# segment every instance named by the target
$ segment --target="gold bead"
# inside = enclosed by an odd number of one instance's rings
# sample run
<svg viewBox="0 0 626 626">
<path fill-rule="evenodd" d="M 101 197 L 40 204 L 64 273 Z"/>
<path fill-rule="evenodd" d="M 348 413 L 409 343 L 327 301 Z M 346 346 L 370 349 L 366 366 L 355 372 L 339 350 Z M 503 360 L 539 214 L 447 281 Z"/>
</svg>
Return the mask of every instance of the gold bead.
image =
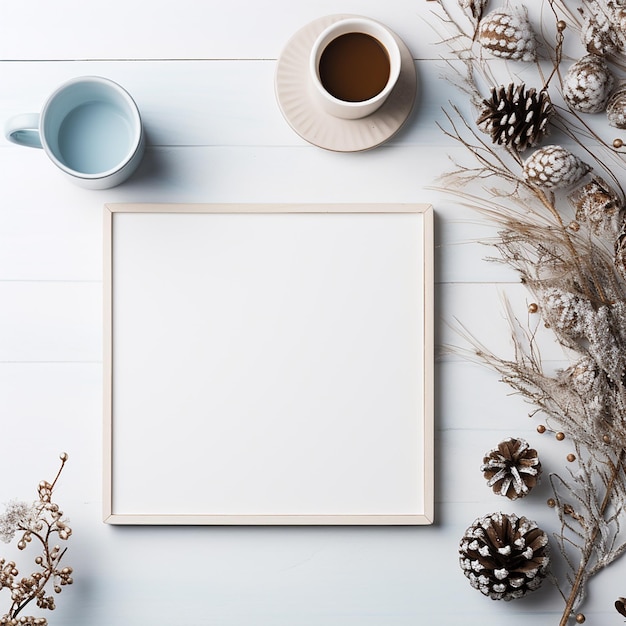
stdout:
<svg viewBox="0 0 626 626">
<path fill-rule="evenodd" d="M 574 232 L 578 232 L 580 229 L 580 224 L 576 221 L 572 221 L 568 226 L 570 230 Z"/>
<path fill-rule="evenodd" d="M 576 456 L 572 453 L 571 453 L 566 456 L 568 462 L 572 462 L 576 460 Z"/>
<path fill-rule="evenodd" d="M 528 307 L 528 312 L 532 314 L 533 314 L 537 312 L 539 307 L 538 307 L 537 303 L 531 303 Z"/>
<path fill-rule="evenodd" d="M 551 508 L 553 508 L 556 506 L 556 502 L 554 498 L 549 498 L 547 501 L 547 505 Z"/>
<path fill-rule="evenodd" d="M 66 452 L 62 452 L 59 456 L 60 460 L 64 462 L 68 460 L 68 455 Z"/>
<path fill-rule="evenodd" d="M 609 436 L 605 434 L 606 435 L 603 435 L 602 439 L 605 444 L 607 444 L 611 441 Z"/>
<path fill-rule="evenodd" d="M 559 20 L 557 23 L 557 28 L 559 32 L 563 32 L 566 28 L 566 22 L 563 20 Z"/>
<path fill-rule="evenodd" d="M 586 620 L 586 618 L 584 614 L 580 613 L 578 613 L 575 618 L 576 622 L 580 624 L 584 623 Z"/>
<path fill-rule="evenodd" d="M 537 432 L 541 434 L 545 433 L 546 429 L 546 426 L 542 424 L 541 424 L 537 426 Z"/>
<path fill-rule="evenodd" d="M 565 434 L 562 432 L 557 432 L 555 436 L 558 441 L 563 441 L 565 438 Z"/>
<path fill-rule="evenodd" d="M 623 147 L 623 140 L 619 138 L 616 138 L 613 142 L 613 146 L 615 149 L 619 149 Z"/>
</svg>

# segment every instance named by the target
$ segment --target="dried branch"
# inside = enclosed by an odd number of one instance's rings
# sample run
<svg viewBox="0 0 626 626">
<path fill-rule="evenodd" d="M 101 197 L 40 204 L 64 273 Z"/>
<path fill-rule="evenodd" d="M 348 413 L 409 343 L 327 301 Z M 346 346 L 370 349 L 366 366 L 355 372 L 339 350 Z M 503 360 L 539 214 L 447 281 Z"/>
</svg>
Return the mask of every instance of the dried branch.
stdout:
<svg viewBox="0 0 626 626">
<path fill-rule="evenodd" d="M 25 550 L 35 539 L 41 551 L 34 559 L 37 570 L 28 576 L 21 577 L 15 562 L 0 558 L 0 592 L 6 588 L 10 593 L 11 603 L 8 610 L 0 619 L 0 626 L 46 626 L 47 620 L 42 617 L 25 616 L 21 614 L 24 608 L 34 601 L 40 609 L 55 610 L 54 596 L 46 591 L 51 583 L 55 594 L 59 594 L 65 586 L 73 583 L 72 568 L 61 564 L 67 548 L 62 549 L 55 541 L 67 541 L 73 532 L 59 507 L 52 499 L 53 491 L 69 456 L 63 452 L 60 456 L 61 465 L 52 483 L 44 480 L 38 484 L 38 500 L 32 504 L 15 501 L 9 504 L 4 514 L 0 516 L 0 539 L 7 543 L 13 540 L 16 535 L 20 535 L 17 545 L 19 550 Z"/>
<path fill-rule="evenodd" d="M 622 18 L 626 24 L 626 6 L 614 0 L 583 0 L 576 11 L 563 0 L 545 0 L 538 46 L 547 52 L 552 66 L 545 76 L 541 58 L 536 61 L 539 93 L 520 84 L 510 71 L 510 86 L 498 85 L 481 45 L 481 20 L 496 19 L 493 32 L 508 18 L 482 15 L 486 5 L 457 0 L 467 23 L 453 17 L 453 0 L 439 0 L 441 23 L 453 32 L 441 41 L 461 64 L 448 63 L 452 83 L 471 96 L 477 115 L 469 120 L 453 102 L 444 112 L 443 134 L 465 148 L 471 163 L 454 162 L 454 169 L 440 180 L 447 190 L 497 227 L 497 235 L 488 242 L 498 253 L 497 260 L 514 269 L 533 297 L 527 324 L 519 321 L 506 301 L 514 355 L 506 358 L 493 353 L 461 326 L 460 331 L 470 345 L 469 356 L 499 373 L 503 381 L 533 406 L 533 414 L 543 414 L 547 424 L 540 427 L 567 439 L 573 445 L 576 470 L 550 476 L 560 528 L 554 536 L 568 571 L 557 586 L 566 603 L 559 626 L 565 626 L 581 605 L 590 579 L 626 552 L 623 529 L 626 522 L 626 220 L 624 205 L 624 147 L 621 141 L 606 142 L 585 118 L 585 113 L 607 97 L 609 84 L 625 66 L 626 37 L 616 26 Z M 544 370 L 536 332 L 540 320 L 572 357 L 569 366 L 552 374 Z M 565 64 L 564 46 L 570 34 L 581 48 L 580 57 L 592 51 L 591 64 L 601 65 L 602 75 L 581 77 Z M 525 28 L 510 28 L 497 43 L 498 62 L 511 69 L 506 56 L 516 60 L 514 46 L 528 48 Z M 556 145 L 545 145 L 547 129 L 569 140 L 577 154 Z M 575 70 L 593 72 L 582 62 Z"/>
</svg>

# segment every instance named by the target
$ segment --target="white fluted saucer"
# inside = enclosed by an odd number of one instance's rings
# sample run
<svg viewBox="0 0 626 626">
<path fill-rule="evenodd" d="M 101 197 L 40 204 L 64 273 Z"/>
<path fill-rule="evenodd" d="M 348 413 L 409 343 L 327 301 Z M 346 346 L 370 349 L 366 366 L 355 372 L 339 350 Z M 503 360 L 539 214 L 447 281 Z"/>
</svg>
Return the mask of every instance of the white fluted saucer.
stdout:
<svg viewBox="0 0 626 626">
<path fill-rule="evenodd" d="M 309 73 L 309 55 L 315 39 L 329 25 L 341 19 L 359 16 L 347 15 L 329 15 L 311 22 L 295 33 L 287 43 L 278 60 L 275 76 L 275 92 L 281 112 L 294 131 L 309 143 L 328 150 L 344 152 L 362 151 L 376 147 L 388 140 L 398 131 L 408 118 L 413 108 L 416 96 L 417 79 L 415 66 L 412 55 L 402 40 L 394 34 L 400 47 L 402 63 L 398 83 L 384 104 L 375 112 L 367 117 L 355 120 L 340 119 L 329 114 L 316 104 L 310 93 L 312 83 Z"/>
</svg>

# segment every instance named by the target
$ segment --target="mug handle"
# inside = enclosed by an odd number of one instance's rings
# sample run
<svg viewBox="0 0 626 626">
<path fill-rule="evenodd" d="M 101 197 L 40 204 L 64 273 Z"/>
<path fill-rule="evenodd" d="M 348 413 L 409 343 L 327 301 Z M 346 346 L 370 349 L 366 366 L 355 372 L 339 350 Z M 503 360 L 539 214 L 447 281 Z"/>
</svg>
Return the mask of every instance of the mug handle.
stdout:
<svg viewBox="0 0 626 626">
<path fill-rule="evenodd" d="M 41 138 L 39 132 L 39 121 L 40 117 L 39 113 L 25 113 L 14 116 L 7 121 L 4 129 L 6 139 L 13 143 L 24 146 L 36 148 L 42 148 Z"/>
</svg>

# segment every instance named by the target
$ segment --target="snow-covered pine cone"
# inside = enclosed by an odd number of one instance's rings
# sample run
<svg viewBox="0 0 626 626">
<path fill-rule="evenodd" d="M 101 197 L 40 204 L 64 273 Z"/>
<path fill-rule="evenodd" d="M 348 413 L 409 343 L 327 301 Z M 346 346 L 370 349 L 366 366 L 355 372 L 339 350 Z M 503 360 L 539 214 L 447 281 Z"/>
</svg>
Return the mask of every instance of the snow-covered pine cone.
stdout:
<svg viewBox="0 0 626 626">
<path fill-rule="evenodd" d="M 462 8 L 470 11 L 473 18 L 477 20 L 480 20 L 483 14 L 485 8 L 487 4 L 488 0 L 459 0 L 459 3 Z"/>
<path fill-rule="evenodd" d="M 581 9 L 583 20 L 581 31 L 581 40 L 590 54 L 603 55 L 610 55 L 615 53 L 619 46 L 618 33 L 616 28 L 614 11 L 615 7 L 609 2 L 600 2 L 597 0 L 588 0 Z"/>
<path fill-rule="evenodd" d="M 555 189 L 568 187 L 581 179 L 591 168 L 579 158 L 561 146 L 555 145 L 548 145 L 537 150 L 526 159 L 523 164 L 523 175 L 527 181 L 539 187 L 547 189 Z"/>
<path fill-rule="evenodd" d="M 493 513 L 476 520 L 465 532 L 460 544 L 459 552 L 461 568 L 473 587 L 494 600 L 508 600 L 520 598 L 532 591 L 538 589 L 548 572 L 550 560 L 548 538 L 545 532 L 539 528 L 535 522 L 513 514 Z"/>
<path fill-rule="evenodd" d="M 599 177 L 594 177 L 591 181 L 575 189 L 568 197 L 576 211 L 576 221 L 588 224 L 590 229 L 596 234 L 603 232 L 614 232 L 618 230 L 618 225 L 624 207 L 622 199 L 612 187 Z"/>
<path fill-rule="evenodd" d="M 563 97 L 569 106 L 576 111 L 584 113 L 596 113 L 604 110 L 610 93 L 614 83 L 614 78 L 606 61 L 603 57 L 593 54 L 589 54 L 575 62 L 567 71 L 563 80 Z"/>
<path fill-rule="evenodd" d="M 624 221 L 615 242 L 614 247 L 615 256 L 614 257 L 614 263 L 616 268 L 622 277 L 626 279 L 626 221 Z"/>
<path fill-rule="evenodd" d="M 536 60 L 536 42 L 534 33 L 528 19 L 526 7 L 522 5 L 517 8 L 501 8 L 493 11 L 484 16 L 479 25 L 478 38 L 480 45 L 494 55 L 500 57 L 513 60 L 532 61 Z"/>
<path fill-rule="evenodd" d="M 519 152 L 538 144 L 548 132 L 548 123 L 555 110 L 545 89 L 538 92 L 535 88 L 526 89 L 524 84 L 516 85 L 512 83 L 505 87 L 493 88 L 490 99 L 485 99 L 480 113 L 476 123 L 481 130 L 490 135 L 493 142 L 499 144 L 513 147 Z"/>
<path fill-rule="evenodd" d="M 626 2 L 622 0 L 585 0 L 579 10 L 582 16 L 581 41 L 589 53 L 604 56 L 609 56 L 626 49 Z"/>
<path fill-rule="evenodd" d="M 626 82 L 623 82 L 611 93 L 607 101 L 606 108 L 607 119 L 609 125 L 621 129 L 626 129 Z"/>
<path fill-rule="evenodd" d="M 489 487 L 491 487 L 494 493 L 505 496 L 512 500 L 526 496 L 537 484 L 541 475 L 542 468 L 537 452 L 522 438 L 509 438 L 500 442 L 497 447 L 493 449 L 484 456 L 481 469 Z"/>
</svg>

